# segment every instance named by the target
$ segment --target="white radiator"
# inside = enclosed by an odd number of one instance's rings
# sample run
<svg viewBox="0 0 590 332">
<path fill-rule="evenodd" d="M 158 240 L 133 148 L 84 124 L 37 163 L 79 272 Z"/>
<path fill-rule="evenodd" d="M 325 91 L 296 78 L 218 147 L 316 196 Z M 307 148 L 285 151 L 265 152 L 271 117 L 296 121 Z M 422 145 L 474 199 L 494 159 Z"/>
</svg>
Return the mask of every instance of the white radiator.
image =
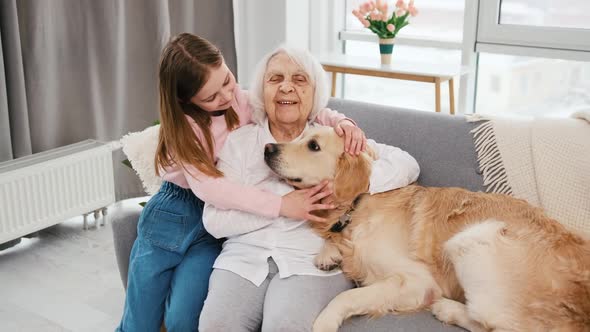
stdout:
<svg viewBox="0 0 590 332">
<path fill-rule="evenodd" d="M 56 224 L 75 216 L 101 210 L 115 201 L 113 167 L 111 147 L 91 139 L 82 142 L 13 160 L 0 164 L 0 244 L 26 235 Z"/>
</svg>

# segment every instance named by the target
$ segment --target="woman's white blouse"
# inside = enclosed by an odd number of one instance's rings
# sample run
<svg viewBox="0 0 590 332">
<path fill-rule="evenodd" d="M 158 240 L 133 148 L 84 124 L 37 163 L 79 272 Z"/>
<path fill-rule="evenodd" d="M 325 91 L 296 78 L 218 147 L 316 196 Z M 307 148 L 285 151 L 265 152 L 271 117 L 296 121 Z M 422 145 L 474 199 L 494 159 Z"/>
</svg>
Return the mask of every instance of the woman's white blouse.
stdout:
<svg viewBox="0 0 590 332">
<path fill-rule="evenodd" d="M 236 210 L 223 210 L 206 203 L 202 219 L 208 232 L 217 238 L 227 237 L 222 250 L 213 267 L 231 271 L 259 286 L 268 275 L 268 258 L 272 257 L 279 269 L 279 278 L 286 278 L 292 275 L 303 275 L 326 276 L 338 274 L 340 270 L 325 272 L 316 268 L 313 263 L 314 257 L 319 253 L 324 241 L 310 227 L 306 221 L 289 219 L 284 217 L 268 218 Z M 217 167 L 228 179 L 248 185 L 252 185 L 277 194 L 284 195 L 292 191 L 293 187 L 280 180 L 264 162 L 264 146 L 268 143 L 277 143 L 270 132 L 267 121 L 262 125 L 246 125 L 229 134 L 224 146 L 219 153 Z M 373 194 L 402 187 L 415 181 L 419 174 L 419 167 L 415 159 L 406 152 L 398 148 L 381 144 L 368 139 L 368 143 L 377 153 L 380 159 L 373 161 L 369 192 Z M 306 128 L 316 125 L 310 123 Z"/>
</svg>

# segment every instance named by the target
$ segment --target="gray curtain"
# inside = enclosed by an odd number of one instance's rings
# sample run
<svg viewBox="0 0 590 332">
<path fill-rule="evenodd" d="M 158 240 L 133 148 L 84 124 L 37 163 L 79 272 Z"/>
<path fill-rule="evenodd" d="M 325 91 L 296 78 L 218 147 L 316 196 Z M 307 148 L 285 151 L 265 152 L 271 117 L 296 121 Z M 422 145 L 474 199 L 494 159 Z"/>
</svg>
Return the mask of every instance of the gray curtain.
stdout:
<svg viewBox="0 0 590 332">
<path fill-rule="evenodd" d="M 91 138 L 106 141 L 114 140 L 131 131 L 142 130 L 158 118 L 157 97 L 157 67 L 161 49 L 171 36 L 181 32 L 191 32 L 207 38 L 221 49 L 230 69 L 236 74 L 236 58 L 233 22 L 232 0 L 0 0 L 0 162 Z M 119 152 L 115 155 L 117 198 L 121 199 L 143 194 L 135 174 L 119 164 L 124 157 Z"/>
</svg>

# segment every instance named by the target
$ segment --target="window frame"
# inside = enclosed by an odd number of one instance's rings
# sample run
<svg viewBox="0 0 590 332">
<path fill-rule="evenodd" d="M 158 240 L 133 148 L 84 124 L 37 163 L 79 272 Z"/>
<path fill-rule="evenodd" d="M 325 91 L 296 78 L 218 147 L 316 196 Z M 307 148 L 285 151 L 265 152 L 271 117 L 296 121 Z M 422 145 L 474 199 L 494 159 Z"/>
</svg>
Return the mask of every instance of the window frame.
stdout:
<svg viewBox="0 0 590 332">
<path fill-rule="evenodd" d="M 463 42 L 449 39 L 439 39 L 427 38 L 419 36 L 412 36 L 407 35 L 395 37 L 396 44 L 402 45 L 437 48 L 446 49 L 461 50 L 463 46 Z M 339 39 L 343 41 L 349 40 L 373 42 L 378 43 L 378 37 L 374 34 L 367 32 L 363 32 L 356 30 L 343 30 L 339 32 Z"/>
<path fill-rule="evenodd" d="M 590 61 L 590 29 L 550 27 L 526 25 L 506 24 L 500 24 L 500 15 L 502 0 L 479 0 L 479 5 L 477 31 L 476 51 L 481 52 L 500 53 L 514 55 L 526 54 L 532 56 L 558 58 L 568 58 L 573 60 Z"/>
</svg>

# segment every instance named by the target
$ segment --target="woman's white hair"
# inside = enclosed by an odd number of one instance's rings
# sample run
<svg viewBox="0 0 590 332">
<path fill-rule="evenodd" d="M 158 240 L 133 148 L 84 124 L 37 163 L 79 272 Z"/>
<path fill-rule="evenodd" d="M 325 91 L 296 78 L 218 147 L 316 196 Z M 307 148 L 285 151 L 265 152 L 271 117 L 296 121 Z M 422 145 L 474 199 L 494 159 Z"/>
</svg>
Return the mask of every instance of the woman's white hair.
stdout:
<svg viewBox="0 0 590 332">
<path fill-rule="evenodd" d="M 264 79 L 268 63 L 274 56 L 281 53 L 285 54 L 305 71 L 314 87 L 314 96 L 312 109 L 308 117 L 308 121 L 313 121 L 316 117 L 321 109 L 325 108 L 330 98 L 327 75 L 319 61 L 308 51 L 303 49 L 298 49 L 286 46 L 281 46 L 264 56 L 257 65 L 249 89 L 249 100 L 253 110 L 252 121 L 258 124 L 262 124 L 267 117 L 264 105 Z"/>
</svg>

